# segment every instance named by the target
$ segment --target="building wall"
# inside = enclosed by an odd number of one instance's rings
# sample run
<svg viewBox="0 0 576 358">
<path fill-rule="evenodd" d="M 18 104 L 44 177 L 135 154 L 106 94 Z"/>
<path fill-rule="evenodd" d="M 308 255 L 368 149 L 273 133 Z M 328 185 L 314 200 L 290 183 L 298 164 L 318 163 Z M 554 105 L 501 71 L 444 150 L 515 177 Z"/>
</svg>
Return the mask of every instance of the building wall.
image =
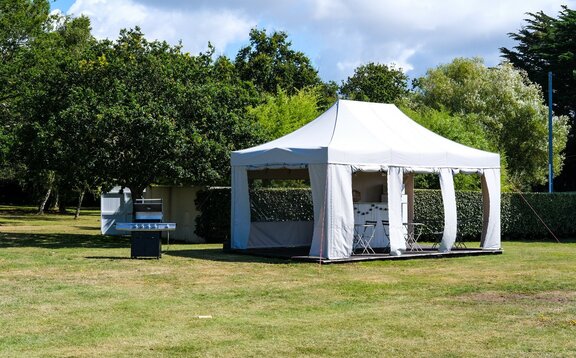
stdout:
<svg viewBox="0 0 576 358">
<path fill-rule="evenodd" d="M 131 195 L 128 189 L 120 191 L 120 187 L 115 187 L 109 192 L 101 195 L 101 232 L 103 235 L 120 236 L 129 234 L 128 232 L 116 230 L 116 223 L 121 222 L 132 222 L 132 206 Z"/>
<path fill-rule="evenodd" d="M 196 217 L 200 214 L 195 205 L 196 194 L 203 188 L 201 187 L 158 186 L 151 186 L 145 192 L 144 197 L 149 199 L 158 198 L 163 199 L 164 222 L 176 222 L 176 230 L 170 233 L 170 239 L 174 239 L 191 243 L 202 243 L 206 241 L 194 233 L 196 225 Z M 166 232 L 162 235 L 166 236 Z"/>
</svg>

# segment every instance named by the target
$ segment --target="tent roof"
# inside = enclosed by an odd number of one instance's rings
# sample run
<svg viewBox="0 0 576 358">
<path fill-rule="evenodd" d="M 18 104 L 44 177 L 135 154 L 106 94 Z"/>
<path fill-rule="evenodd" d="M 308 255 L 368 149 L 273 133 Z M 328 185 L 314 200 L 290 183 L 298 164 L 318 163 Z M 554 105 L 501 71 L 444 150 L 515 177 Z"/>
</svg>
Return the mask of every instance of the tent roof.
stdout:
<svg viewBox="0 0 576 358">
<path fill-rule="evenodd" d="M 338 100 L 332 107 L 311 122 L 297 130 L 273 141 L 247 149 L 232 152 L 231 160 L 232 166 L 274 166 L 327 163 L 336 164 L 395 166 L 419 168 L 439 168 L 444 167 L 478 169 L 500 167 L 499 155 L 465 146 L 445 138 L 419 125 L 398 109 L 395 105 L 343 100 Z"/>
</svg>

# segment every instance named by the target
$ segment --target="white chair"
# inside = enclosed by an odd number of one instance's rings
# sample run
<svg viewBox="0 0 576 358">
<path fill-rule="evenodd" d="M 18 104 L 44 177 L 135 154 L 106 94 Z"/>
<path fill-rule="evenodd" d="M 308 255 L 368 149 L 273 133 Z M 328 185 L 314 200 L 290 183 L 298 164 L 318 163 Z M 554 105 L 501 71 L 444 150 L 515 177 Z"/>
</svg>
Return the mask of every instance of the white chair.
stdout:
<svg viewBox="0 0 576 358">
<path fill-rule="evenodd" d="M 353 247 L 352 254 L 376 254 L 375 253 L 371 246 L 371 242 L 374 237 L 377 221 L 365 221 L 365 224 L 356 224 L 354 227 L 354 236 Z M 356 251 L 360 251 L 359 253 Z"/>
</svg>

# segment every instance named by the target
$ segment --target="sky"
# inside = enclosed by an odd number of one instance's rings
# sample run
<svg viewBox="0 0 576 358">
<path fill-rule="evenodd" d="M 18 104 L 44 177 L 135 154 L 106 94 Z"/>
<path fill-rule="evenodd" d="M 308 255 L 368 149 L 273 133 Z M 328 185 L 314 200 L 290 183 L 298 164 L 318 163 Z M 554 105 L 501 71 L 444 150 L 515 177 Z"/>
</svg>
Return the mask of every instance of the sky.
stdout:
<svg viewBox="0 0 576 358">
<path fill-rule="evenodd" d="M 276 31 L 286 32 L 294 50 L 301 51 L 308 56 L 324 81 L 334 81 L 339 84 L 350 76 L 359 65 L 375 62 L 400 68 L 411 78 L 423 76 L 427 70 L 449 62 L 458 57 L 482 57 L 488 66 L 495 66 L 501 61 L 499 47 L 511 48 L 516 44 L 506 34 L 519 31 L 525 24 L 526 13 L 542 11 L 555 18 L 563 5 L 576 10 L 576 0 L 268 0 L 51 0 L 52 10 L 73 16 L 86 15 L 91 19 L 93 35 L 98 38 L 117 39 L 121 29 L 139 26 L 149 40 L 164 40 L 171 44 L 182 42 L 185 51 L 194 54 L 207 51 L 209 41 L 215 46 L 217 54 L 234 59 L 238 50 L 249 44 L 249 33 L 252 28 L 264 29 L 269 33 Z"/>
</svg>

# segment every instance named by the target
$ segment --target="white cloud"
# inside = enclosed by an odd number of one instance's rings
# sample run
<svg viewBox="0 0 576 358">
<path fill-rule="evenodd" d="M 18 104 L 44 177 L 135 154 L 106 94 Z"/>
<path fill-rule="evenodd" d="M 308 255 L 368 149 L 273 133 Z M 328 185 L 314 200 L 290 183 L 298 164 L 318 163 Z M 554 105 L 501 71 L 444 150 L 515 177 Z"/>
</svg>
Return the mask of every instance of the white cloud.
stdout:
<svg viewBox="0 0 576 358">
<path fill-rule="evenodd" d="M 399 0 L 210 0 L 77 0 L 69 12 L 90 15 L 95 36 L 115 39 L 120 29 L 139 25 L 149 38 L 165 40 L 174 44 L 181 40 L 186 50 L 194 53 L 204 51 L 209 40 L 215 45 L 218 51 L 234 58 L 238 48 L 247 43 L 250 28 L 255 27 L 287 31 L 295 49 L 302 51 L 311 58 L 325 80 L 341 80 L 352 74 L 355 67 L 369 62 L 394 63 L 413 76 L 423 75 L 427 69 L 449 61 L 456 57 L 482 56 L 490 66 L 499 62 L 499 48 L 514 46 L 506 33 L 518 31 L 525 24 L 526 12 L 542 11 L 554 17 L 561 9 L 561 4 L 566 4 L 572 9 L 576 8 L 576 0 Z"/>
<path fill-rule="evenodd" d="M 195 53 L 206 50 L 209 41 L 220 51 L 224 51 L 229 44 L 238 41 L 248 39 L 249 30 L 257 24 L 239 12 L 226 9 L 219 9 L 181 10 L 177 8 L 155 8 L 130 0 L 77 0 L 70 9 L 69 12 L 75 15 L 85 15 L 90 17 L 94 35 L 98 38 L 116 39 L 121 29 L 139 26 L 147 37 L 152 40 L 164 40 L 172 44 L 176 44 L 181 40 L 186 50 Z"/>
</svg>

